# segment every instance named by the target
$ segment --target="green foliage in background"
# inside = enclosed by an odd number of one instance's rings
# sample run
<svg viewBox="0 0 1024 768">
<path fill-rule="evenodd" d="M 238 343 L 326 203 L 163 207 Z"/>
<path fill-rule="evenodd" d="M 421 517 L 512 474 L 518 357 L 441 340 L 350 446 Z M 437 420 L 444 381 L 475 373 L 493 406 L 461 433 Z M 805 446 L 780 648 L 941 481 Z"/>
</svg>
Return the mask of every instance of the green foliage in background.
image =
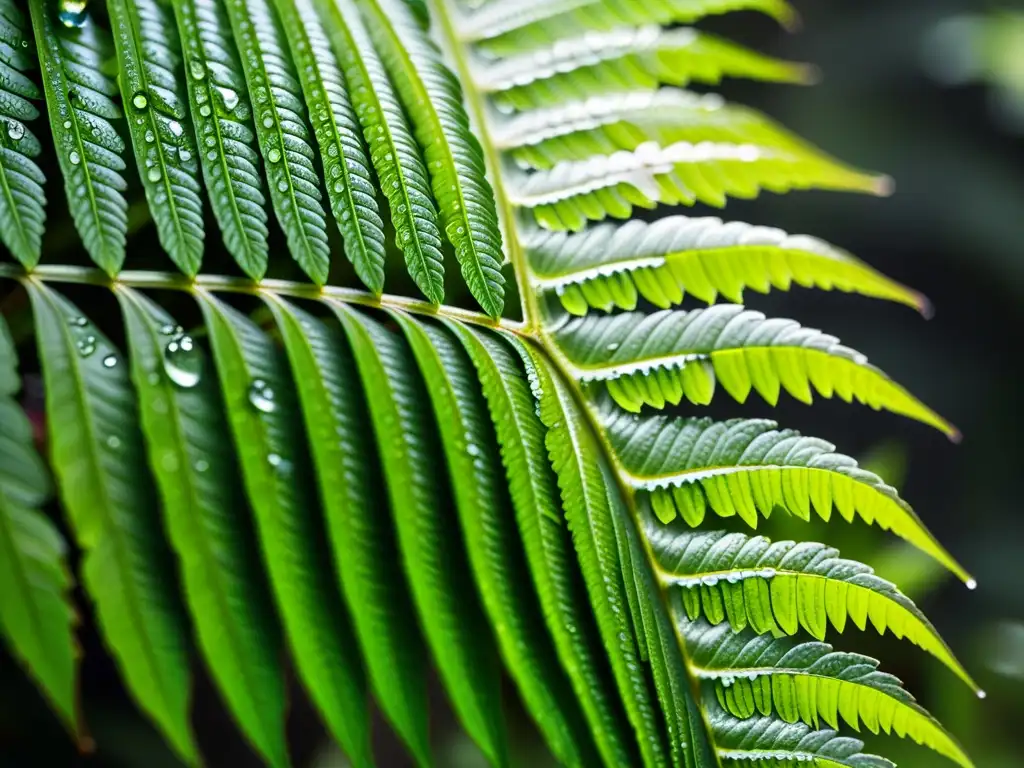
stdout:
<svg viewBox="0 0 1024 768">
<path fill-rule="evenodd" d="M 759 419 L 712 420 L 694 414 L 714 400 L 837 398 L 906 416 L 958 438 L 955 428 L 837 337 L 740 306 L 746 293 L 818 287 L 929 309 L 924 298 L 821 239 L 709 217 L 661 216 L 656 209 L 813 188 L 887 194 L 891 182 L 840 163 L 755 111 L 681 89 L 730 77 L 801 83 L 810 72 L 681 25 L 735 10 L 756 10 L 789 24 L 796 19 L 784 0 L 483 0 L 110 0 L 98 3 L 0 0 L 0 188 L 0 236 L 15 260 L 0 268 L 28 294 L 46 398 L 46 450 L 64 517 L 82 555 L 77 575 L 129 692 L 185 763 L 201 761 L 189 721 L 193 641 L 240 730 L 267 765 L 286 766 L 284 652 L 325 724 L 354 766 L 372 766 L 368 702 L 371 695 L 418 765 L 431 765 L 426 688 L 432 664 L 462 725 L 492 766 L 510 764 L 500 681 L 509 676 L 555 758 L 565 766 L 886 766 L 847 730 L 893 733 L 970 767 L 958 742 L 873 660 L 823 642 L 850 626 L 909 640 L 977 688 L 923 613 L 899 588 L 827 545 L 754 535 L 766 517 L 845 519 L 891 531 L 973 586 L 974 582 L 891 485 L 827 443 Z M 43 511 L 51 482 L 19 403 L 18 349 L 0 317 L 0 629 L 72 735 L 85 741 L 87 714 L 77 705 L 75 620 L 65 542 Z M 40 142 L 32 131 L 51 135 L 73 223 L 95 267 L 40 262 L 46 213 Z M 140 190 L 173 272 L 125 270 L 135 189 Z M 115 335 L 84 303 L 74 304 L 60 284 L 114 297 L 123 320 Z M 192 299 L 202 321 L 183 329 L 169 293 Z M 468 290 L 473 309 L 442 303 L 453 288 Z M 287 253 L 267 246 L 278 227 Z"/>
</svg>

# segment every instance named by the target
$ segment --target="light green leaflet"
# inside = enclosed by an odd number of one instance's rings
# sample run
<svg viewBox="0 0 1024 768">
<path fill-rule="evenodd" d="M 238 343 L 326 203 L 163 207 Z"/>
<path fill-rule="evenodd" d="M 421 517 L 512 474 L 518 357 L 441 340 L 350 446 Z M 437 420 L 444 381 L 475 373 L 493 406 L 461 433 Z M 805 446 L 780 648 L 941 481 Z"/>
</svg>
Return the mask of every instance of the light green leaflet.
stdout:
<svg viewBox="0 0 1024 768">
<path fill-rule="evenodd" d="M 878 476 L 859 468 L 855 460 L 835 452 L 833 444 L 788 430 L 778 430 L 774 421 L 735 419 L 717 422 L 706 418 L 639 417 L 615 411 L 605 421 L 608 438 L 621 462 L 625 478 L 643 495 L 648 496 L 659 519 L 667 524 L 680 515 L 691 528 L 703 525 L 707 508 L 722 517 L 738 516 L 752 528 L 778 508 L 807 521 L 813 511 L 827 522 L 834 507 L 848 523 L 856 518 L 894 532 L 938 560 L 973 588 L 974 581 L 928 530 L 909 505 Z"/>
<path fill-rule="evenodd" d="M 927 315 L 931 312 L 928 300 L 919 293 L 894 282 L 848 254 L 814 237 L 788 234 L 782 230 L 707 217 L 666 216 L 653 222 L 634 220 L 621 224 L 600 224 L 577 234 L 536 229 L 522 237 L 537 289 L 555 291 L 564 308 L 575 315 L 585 315 L 589 308 L 636 310 L 640 296 L 663 310 L 681 303 L 687 294 L 711 304 L 721 295 L 733 302 L 742 303 L 745 287 L 766 294 L 770 289 L 789 290 L 794 283 L 803 287 L 845 291 L 906 304 Z"/>
<path fill-rule="evenodd" d="M 13 0 L 0 0 L 0 44 L 5 52 L 0 57 L 0 240 L 27 269 L 33 267 L 39 260 L 45 221 L 45 178 L 35 159 L 42 151 L 39 141 L 26 125 L 39 117 L 39 111 L 31 101 L 40 98 L 39 89 L 25 73 L 37 66 L 26 17 Z"/>
<path fill-rule="evenodd" d="M 255 139 L 252 129 L 250 104 L 244 74 L 233 43 L 228 19 L 221 3 L 192 0 L 171 0 L 185 60 L 185 73 L 198 150 L 211 205 L 223 235 L 224 244 L 242 270 L 253 279 L 261 279 L 266 271 L 268 255 L 268 227 L 259 157 L 253 146 Z"/>
<path fill-rule="evenodd" d="M 335 54 L 341 65 L 381 189 L 387 198 L 398 246 L 403 252 L 409 275 L 429 301 L 439 305 L 444 299 L 444 273 L 440 233 L 426 169 L 396 95 L 356 8 L 350 0 L 314 0 Z"/>
<path fill-rule="evenodd" d="M 814 74 L 808 67 L 764 56 L 722 39 L 690 28 L 665 29 L 657 26 L 623 26 L 604 32 L 592 32 L 560 40 L 556 46 L 540 49 L 528 49 L 477 67 L 474 77 L 480 89 L 490 94 L 499 105 L 525 112 L 540 107 L 559 108 L 578 100 L 604 99 L 617 94 L 641 90 L 654 97 L 660 85 L 684 86 L 694 83 L 716 84 L 726 77 L 793 83 L 808 82 Z"/>
<path fill-rule="evenodd" d="M 380 512 L 387 506 L 376 449 L 366 437 L 371 431 L 358 374 L 351 349 L 336 322 L 325 323 L 288 302 L 267 294 L 265 298 L 281 333 L 295 379 L 325 513 L 337 573 L 375 696 L 386 716 L 400 725 L 399 733 L 406 737 L 425 722 L 427 658 L 420 635 L 411 618 L 414 612 L 402 574 L 389 516 Z M 341 732 L 340 739 L 348 755 L 358 768 L 372 766 L 365 720 L 358 723 L 363 731 Z"/>
<path fill-rule="evenodd" d="M 878 662 L 866 656 L 834 651 L 829 644 L 814 642 L 797 644 L 787 638 L 776 638 L 747 631 L 736 633 L 726 624 L 711 626 L 702 621 L 692 622 L 683 617 L 680 624 L 697 676 L 712 688 L 721 707 L 734 716 L 745 719 L 755 716 L 776 714 L 788 723 L 801 722 L 818 729 L 823 721 L 831 728 L 839 729 L 842 723 L 858 731 L 864 728 L 873 733 L 885 732 L 912 739 L 949 758 L 965 768 L 972 768 L 972 764 L 959 745 L 933 717 L 916 703 L 897 678 L 877 670 Z"/>
<path fill-rule="evenodd" d="M 238 482 L 216 380 L 203 351 L 158 305 L 138 292 L 119 285 L 116 292 L 125 319 L 132 374 L 151 468 L 160 492 L 166 529 L 179 561 L 187 603 L 206 664 L 244 734 L 268 763 L 279 767 L 289 763 L 284 735 L 285 693 L 277 625 L 266 591 L 247 509 L 237 491 Z"/>
<path fill-rule="evenodd" d="M 615 693 L 609 666 L 592 616 L 585 610 L 586 592 L 576 570 L 575 555 L 567 526 L 563 520 L 555 477 L 545 457 L 545 430 L 536 413 L 536 405 L 521 363 L 505 342 L 488 333 L 476 332 L 457 322 L 448 320 L 445 325 L 455 334 L 474 363 L 490 411 L 505 468 L 506 477 L 533 584 L 539 597 L 547 626 L 603 760 L 609 765 L 635 764 L 638 752 L 631 734 L 625 729 L 626 715 Z"/>
<path fill-rule="evenodd" d="M 372 293 L 379 294 L 383 291 L 385 250 L 383 227 L 375 197 L 375 186 L 370 174 L 370 164 L 342 72 L 335 59 L 311 0 L 274 0 L 292 53 L 320 150 L 320 158 L 327 185 L 327 194 L 344 241 L 345 255 L 354 266 L 358 277 Z"/>
<path fill-rule="evenodd" d="M 838 396 L 848 403 L 855 398 L 877 410 L 884 409 L 932 425 L 956 441 L 960 432 L 874 366 L 861 354 L 841 345 L 837 338 L 784 319 L 767 319 L 763 314 L 735 305 L 717 305 L 700 310 L 618 314 L 613 316 L 576 318 L 559 327 L 554 337 L 572 365 L 574 375 L 582 381 L 604 381 L 617 403 L 628 411 L 638 412 L 645 404 L 659 409 L 686 399 L 697 404 L 709 404 L 718 382 L 741 404 L 754 388 L 769 404 L 777 404 L 781 388 L 803 403 L 812 402 L 812 387 L 823 397 Z"/>
<path fill-rule="evenodd" d="M 192 124 L 181 84 L 183 72 L 179 43 L 170 10 L 155 0 L 108 0 L 107 5 L 113 31 L 118 64 L 120 89 L 140 175 L 163 248 L 182 272 L 191 277 L 200 270 L 203 252 L 204 228 L 198 164 Z"/>
<path fill-rule="evenodd" d="M 188 718 L 189 682 L 186 633 L 177 598 L 173 564 L 166 548 L 144 460 L 134 398 L 129 384 L 127 366 L 120 354 L 93 324 L 68 300 L 37 282 L 29 281 L 25 284 L 32 300 L 46 395 L 51 458 L 65 508 L 79 546 L 85 551 L 82 574 L 85 590 L 95 602 L 101 633 L 112 652 L 133 697 L 152 718 L 179 755 L 190 764 L 198 762 Z"/>
<path fill-rule="evenodd" d="M 0 596 L 0 626 L 11 650 L 41 686 L 54 709 L 72 734 L 77 734 L 80 726 L 76 703 L 76 644 L 73 631 L 77 618 L 69 594 L 73 584 L 66 560 L 67 547 L 58 530 L 39 509 L 48 499 L 51 490 L 46 468 L 34 445 L 32 426 L 15 398 L 21 386 L 16 351 L 5 321 L 0 316 Z"/>
<path fill-rule="evenodd" d="M 297 406 L 282 358 L 269 337 L 245 316 L 207 293 L 199 292 L 197 296 L 204 314 L 235 447 L 249 499 L 254 511 L 263 557 L 290 648 L 303 683 L 328 724 L 342 736 L 367 733 L 366 686 L 344 607 L 332 573 L 332 563 L 324 545 L 325 533 L 316 500 L 300 420 L 292 418 Z"/>
<path fill-rule="evenodd" d="M 92 260 L 111 276 L 116 275 L 124 262 L 128 222 L 123 173 L 126 167 L 122 157 L 125 147 L 113 123 L 122 120 L 121 108 L 111 99 L 117 95 L 117 86 L 103 71 L 103 63 L 112 54 L 109 35 L 93 22 L 70 27 L 56 21 L 57 4 L 43 0 L 28 0 L 40 61 L 50 123 L 57 155 L 64 179 L 69 208 L 80 236 Z"/>
<path fill-rule="evenodd" d="M 504 289 L 502 241 L 493 192 L 486 178 L 483 151 L 470 129 L 457 79 L 444 65 L 440 52 L 404 0 L 360 0 L 359 5 L 366 18 L 369 31 L 378 48 L 413 124 L 430 176 L 434 195 L 438 202 L 447 237 L 454 247 L 467 287 L 485 312 L 495 318 L 500 317 L 504 306 Z"/>
<path fill-rule="evenodd" d="M 275 13 L 266 0 L 225 0 L 249 92 L 252 96 L 256 131 L 263 158 L 272 201 L 279 221 L 286 235 L 291 255 L 307 275 L 319 286 L 327 282 L 330 258 L 325 211 L 322 204 L 321 181 L 315 166 L 316 155 L 311 145 L 310 130 L 305 116 L 308 112 L 291 58 L 287 54 L 284 36 Z"/>
<path fill-rule="evenodd" d="M 772 542 L 765 538 L 721 531 L 694 532 L 677 524 L 665 525 L 651 519 L 645 530 L 662 580 L 677 592 L 690 619 L 703 615 L 712 625 L 727 621 L 736 632 L 749 626 L 754 632 L 793 635 L 802 628 L 818 640 L 823 640 L 830 625 L 841 633 L 850 622 L 862 630 L 870 624 L 881 634 L 887 631 L 900 638 L 906 638 L 943 662 L 975 691 L 979 689 L 918 608 L 891 584 L 877 577 L 870 568 L 854 561 L 840 559 L 838 551 L 817 543 Z"/>
</svg>

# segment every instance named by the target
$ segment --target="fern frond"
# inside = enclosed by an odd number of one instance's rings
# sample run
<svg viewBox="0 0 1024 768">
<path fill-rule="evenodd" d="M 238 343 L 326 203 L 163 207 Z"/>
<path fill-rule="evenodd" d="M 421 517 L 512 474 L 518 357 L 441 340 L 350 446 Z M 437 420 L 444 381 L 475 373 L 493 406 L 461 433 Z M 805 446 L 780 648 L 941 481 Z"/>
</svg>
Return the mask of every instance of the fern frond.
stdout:
<svg viewBox="0 0 1024 768">
<path fill-rule="evenodd" d="M 151 468 L 160 493 L 168 535 L 181 566 L 187 604 L 206 663 L 226 702 L 252 745 L 274 767 L 288 764 L 282 724 L 285 710 L 284 673 L 279 663 L 280 643 L 250 528 L 237 512 L 241 500 L 218 389 L 208 360 L 196 341 L 184 332 L 165 311 L 141 293 L 119 285 L 117 295 L 125 322 L 132 375 Z"/>
<path fill-rule="evenodd" d="M 109 0 L 107 5 L 111 20 L 120 72 L 119 81 L 123 103 L 128 112 L 127 121 L 140 175 L 163 248 L 182 272 L 191 277 L 198 272 L 202 262 L 204 231 L 194 136 L 186 99 L 179 85 L 183 74 L 179 45 L 170 10 L 155 0 Z"/>
<path fill-rule="evenodd" d="M 812 642 L 795 644 L 791 640 L 748 632 L 736 633 L 727 625 L 711 626 L 701 621 L 693 622 L 684 619 L 681 625 L 697 678 L 709 682 L 720 706 L 734 716 L 742 719 L 775 714 L 788 723 L 801 722 L 818 729 L 823 721 L 832 729 L 839 729 L 842 723 L 859 732 L 862 727 L 873 733 L 894 733 L 928 747 L 966 768 L 972 765 L 960 746 L 930 714 L 919 706 L 896 677 L 877 671 L 878 662 L 860 654 L 837 652 L 825 643 Z"/>
<path fill-rule="evenodd" d="M 805 66 L 767 57 L 711 35 L 689 28 L 666 29 L 652 25 L 619 27 L 604 32 L 579 33 L 579 28 L 571 28 L 578 36 L 562 38 L 549 47 L 528 50 L 491 61 L 485 58 L 472 73 L 478 88 L 491 96 L 499 107 L 524 111 L 536 108 L 556 108 L 568 102 L 634 91 L 652 93 L 661 85 L 684 86 L 691 83 L 717 84 L 725 77 L 791 83 L 805 83 L 814 76 L 813 70 Z"/>
<path fill-rule="evenodd" d="M 31 424 L 14 397 L 21 387 L 16 350 L 5 321 L 0 316 L 0 595 L 0 628 L 14 654 L 38 682 L 66 727 L 75 735 L 79 729 L 79 716 L 76 705 L 77 650 L 74 633 L 77 617 L 69 595 L 73 582 L 67 562 L 67 546 L 58 530 L 39 509 L 49 498 L 51 487 L 45 464 L 35 449 Z"/>
<path fill-rule="evenodd" d="M 566 310 L 584 316 L 590 308 L 635 310 L 640 297 L 663 309 L 680 304 L 687 293 L 711 304 L 721 295 L 732 302 L 742 302 L 746 287 L 763 294 L 774 288 L 788 291 L 794 283 L 803 287 L 845 291 L 906 304 L 928 315 L 931 306 L 922 295 L 891 280 L 846 253 L 814 237 L 787 234 L 781 230 L 706 217 L 669 216 L 650 223 L 634 220 L 621 225 L 601 224 L 577 234 L 536 230 L 524 236 L 524 244 L 538 289 L 555 291 Z"/>
<path fill-rule="evenodd" d="M 855 399 L 876 409 L 884 409 L 929 424 L 956 440 L 958 433 L 955 428 L 866 361 L 865 356 L 841 345 L 837 338 L 799 325 L 792 320 L 768 319 L 758 312 L 726 304 L 688 312 L 669 311 L 571 319 L 555 332 L 555 338 L 573 366 L 573 374 L 583 382 L 605 382 L 611 394 L 624 409 L 638 413 L 644 404 L 657 408 L 679 403 L 684 397 L 697 405 L 710 403 L 718 381 L 736 401 L 744 403 L 753 387 L 769 404 L 776 405 L 781 388 L 803 403 L 812 402 L 812 387 L 825 399 L 836 395 L 848 403 Z"/>
<path fill-rule="evenodd" d="M 29 0 L 29 5 L 54 143 L 65 185 L 69 208 L 80 236 L 92 260 L 111 276 L 117 275 L 124 263 L 128 220 L 124 192 L 127 186 L 123 174 L 126 166 L 122 156 L 125 146 L 114 125 L 123 119 L 121 108 L 113 101 L 118 87 L 103 71 L 102 64 L 112 53 L 109 35 L 85 17 L 79 26 L 56 23 L 57 6 L 45 0 Z"/>
<path fill-rule="evenodd" d="M 364 678 L 342 603 L 333 582 L 331 560 L 321 544 L 324 535 L 313 496 L 313 486 L 300 423 L 291 417 L 297 407 L 281 355 L 264 332 L 242 314 L 206 292 L 197 293 L 206 323 L 242 478 L 254 511 L 261 550 L 289 645 L 300 676 L 315 703 L 332 726 L 345 721 L 365 744 L 368 724 Z"/>
<path fill-rule="evenodd" d="M 429 301 L 439 305 L 444 299 L 444 272 L 440 230 L 426 170 L 419 150 L 383 65 L 351 0 L 315 0 L 328 32 L 332 47 L 341 64 L 381 188 L 388 201 L 398 247 L 402 249 L 409 275 Z"/>
<path fill-rule="evenodd" d="M 439 50 L 402 0 L 361 0 L 360 5 L 367 17 L 369 30 L 394 81 L 402 102 L 409 114 L 422 150 L 447 237 L 454 247 L 467 287 L 485 312 L 495 318 L 500 317 L 504 306 L 504 289 L 502 241 L 493 194 L 485 175 L 483 152 L 471 130 L 456 79 L 443 63 Z"/>
<path fill-rule="evenodd" d="M 267 0 L 226 0 L 226 6 L 249 92 L 252 96 L 256 133 L 263 158 L 271 199 L 279 222 L 285 233 L 291 255 L 307 275 L 319 286 L 327 282 L 330 261 L 326 217 L 322 202 L 321 179 L 314 164 L 316 155 L 311 145 L 310 128 L 304 115 L 308 114 L 295 66 L 287 51 L 281 24 Z"/>
<path fill-rule="evenodd" d="M 817 640 L 823 640 L 829 625 L 841 633 L 849 622 L 862 630 L 871 624 L 881 635 L 888 631 L 898 638 L 905 638 L 943 662 L 976 692 L 976 685 L 913 602 L 863 564 L 838 558 L 838 551 L 818 543 L 771 542 L 768 538 L 718 531 L 694 532 L 679 526 L 650 521 L 647 526 L 647 536 L 663 583 L 675 589 L 690 620 L 702 616 L 714 625 L 727 621 L 736 632 L 749 627 L 759 634 L 769 633 L 793 635 L 802 628 Z"/>
<path fill-rule="evenodd" d="M 137 702 L 153 719 L 176 751 L 189 763 L 197 761 L 188 715 L 189 679 L 186 636 L 173 584 L 172 569 L 156 517 L 152 490 L 144 464 L 134 399 L 123 358 L 101 332 L 69 301 L 37 281 L 26 282 L 33 307 L 45 389 L 52 462 L 72 530 L 85 555 L 82 570 L 84 587 L 95 603 L 101 634 L 118 662 L 127 686 Z"/>
<path fill-rule="evenodd" d="M 932 535 L 898 492 L 877 476 L 858 467 L 854 459 L 835 453 L 835 446 L 823 440 L 803 436 L 792 430 L 780 430 L 773 421 L 737 419 L 719 423 L 707 418 L 640 417 L 619 412 L 612 414 L 605 423 L 608 437 L 632 485 L 649 498 L 658 518 L 668 524 L 679 514 L 691 528 L 703 525 L 707 508 L 722 517 L 738 516 L 754 529 L 760 516 L 767 519 L 776 508 L 808 521 L 812 510 L 827 522 L 835 508 L 848 523 L 857 518 L 893 532 L 935 558 L 971 586 L 974 581 Z"/>
<path fill-rule="evenodd" d="M 269 233 L 265 208 L 264 185 L 251 122 L 251 108 L 244 75 L 233 43 L 228 19 L 221 2 L 205 3 L 195 0 L 171 0 L 186 63 L 185 76 L 200 159 L 212 209 L 222 232 L 225 246 L 245 274 L 258 281 L 267 269 Z"/>
<path fill-rule="evenodd" d="M 383 292 L 385 251 L 383 223 L 379 213 L 369 169 L 370 165 L 341 70 L 334 57 L 311 0 L 275 0 L 296 66 L 320 150 L 320 158 L 327 185 L 328 198 L 344 241 L 346 257 L 352 262 L 361 281 L 375 294 Z"/>
<path fill-rule="evenodd" d="M 22 265 L 29 269 L 35 266 L 41 256 L 41 242 L 45 224 L 45 178 L 35 159 L 43 152 L 39 141 L 25 124 L 38 119 L 39 113 L 32 101 L 41 97 L 38 88 L 25 72 L 35 67 L 26 18 L 12 0 L 0 0 L 0 46 L 4 47 L 0 59 L 0 239 Z"/>
</svg>

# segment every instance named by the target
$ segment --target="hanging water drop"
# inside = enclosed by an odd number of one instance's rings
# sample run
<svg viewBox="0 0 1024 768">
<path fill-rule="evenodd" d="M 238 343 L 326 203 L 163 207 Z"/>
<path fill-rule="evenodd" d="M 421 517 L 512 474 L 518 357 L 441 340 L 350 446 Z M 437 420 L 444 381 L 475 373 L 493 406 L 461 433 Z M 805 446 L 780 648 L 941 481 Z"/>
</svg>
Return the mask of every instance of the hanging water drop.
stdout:
<svg viewBox="0 0 1024 768">
<path fill-rule="evenodd" d="M 83 27 L 88 20 L 87 4 L 86 0 L 62 0 L 58 16 L 59 19 L 64 26 L 71 29 Z"/>
<path fill-rule="evenodd" d="M 26 132 L 25 126 L 20 122 L 12 120 L 8 122 L 7 133 L 10 139 L 16 142 L 21 140 L 24 136 Z"/>
<path fill-rule="evenodd" d="M 239 96 L 233 89 L 217 86 L 217 89 L 221 96 L 225 109 L 232 112 L 239 103 Z"/>
<path fill-rule="evenodd" d="M 271 413 L 275 411 L 277 406 L 275 399 L 275 393 L 268 383 L 262 379 L 255 379 L 250 386 L 248 393 L 249 402 L 258 410 L 264 413 Z"/>
<path fill-rule="evenodd" d="M 138 91 L 132 98 L 132 105 L 139 110 L 144 110 L 149 106 L 148 98 L 144 92 Z"/>
<path fill-rule="evenodd" d="M 186 335 L 178 335 L 169 342 L 164 349 L 163 362 L 163 369 L 172 382 L 183 388 L 191 388 L 196 386 L 200 381 L 202 370 L 202 358 L 195 346 L 192 338 Z"/>
<path fill-rule="evenodd" d="M 176 138 L 180 138 L 183 133 L 183 129 L 180 123 L 176 120 L 172 120 L 168 125 L 168 128 L 171 134 Z"/>
</svg>

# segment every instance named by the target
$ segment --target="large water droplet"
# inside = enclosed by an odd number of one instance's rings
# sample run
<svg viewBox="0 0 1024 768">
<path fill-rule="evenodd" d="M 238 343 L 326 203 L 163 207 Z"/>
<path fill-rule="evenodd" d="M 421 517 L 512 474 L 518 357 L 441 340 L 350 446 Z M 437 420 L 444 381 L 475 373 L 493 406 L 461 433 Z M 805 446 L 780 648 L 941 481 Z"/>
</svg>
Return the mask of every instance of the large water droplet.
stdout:
<svg viewBox="0 0 1024 768">
<path fill-rule="evenodd" d="M 202 372 L 202 358 L 195 346 L 192 338 L 186 335 L 178 335 L 169 342 L 164 349 L 163 366 L 165 372 L 172 382 L 183 388 L 193 388 L 199 383 Z"/>
<path fill-rule="evenodd" d="M 168 123 L 168 128 L 171 134 L 176 138 L 180 138 L 183 133 L 183 129 L 181 124 L 177 120 L 173 120 Z"/>
<path fill-rule="evenodd" d="M 279 162 L 281 158 L 281 154 L 280 150 L 276 148 L 271 148 L 268 152 L 267 158 L 270 163 L 275 163 Z"/>
<path fill-rule="evenodd" d="M 204 63 L 198 58 L 192 58 L 189 64 L 190 73 L 195 80 L 202 80 L 206 74 L 206 68 Z"/>
<path fill-rule="evenodd" d="M 20 141 L 24 136 L 26 132 L 25 126 L 20 122 L 11 119 L 8 123 L 7 133 L 10 139 L 14 141 Z"/>
<path fill-rule="evenodd" d="M 277 407 L 274 391 L 267 382 L 261 379 L 255 379 L 248 390 L 248 398 L 251 404 L 258 410 L 264 413 L 271 413 L 275 411 Z"/>
<path fill-rule="evenodd" d="M 217 86 L 217 89 L 221 96 L 225 109 L 232 112 L 239 103 L 239 96 L 235 91 L 229 88 Z"/>
<path fill-rule="evenodd" d="M 135 108 L 139 110 L 145 110 L 149 104 L 147 95 L 144 92 L 140 91 L 135 93 L 132 99 L 132 103 Z"/>
<path fill-rule="evenodd" d="M 80 28 L 85 25 L 88 20 L 87 4 L 86 0 L 62 0 L 58 16 L 59 19 L 64 26 L 68 28 Z"/>
<path fill-rule="evenodd" d="M 154 183 L 159 182 L 162 177 L 162 173 L 159 167 L 155 166 L 148 170 L 147 177 L 149 181 Z"/>
<path fill-rule="evenodd" d="M 72 151 L 69 155 L 69 160 L 72 165 L 79 165 L 81 161 L 80 154 L 76 151 Z"/>
</svg>

